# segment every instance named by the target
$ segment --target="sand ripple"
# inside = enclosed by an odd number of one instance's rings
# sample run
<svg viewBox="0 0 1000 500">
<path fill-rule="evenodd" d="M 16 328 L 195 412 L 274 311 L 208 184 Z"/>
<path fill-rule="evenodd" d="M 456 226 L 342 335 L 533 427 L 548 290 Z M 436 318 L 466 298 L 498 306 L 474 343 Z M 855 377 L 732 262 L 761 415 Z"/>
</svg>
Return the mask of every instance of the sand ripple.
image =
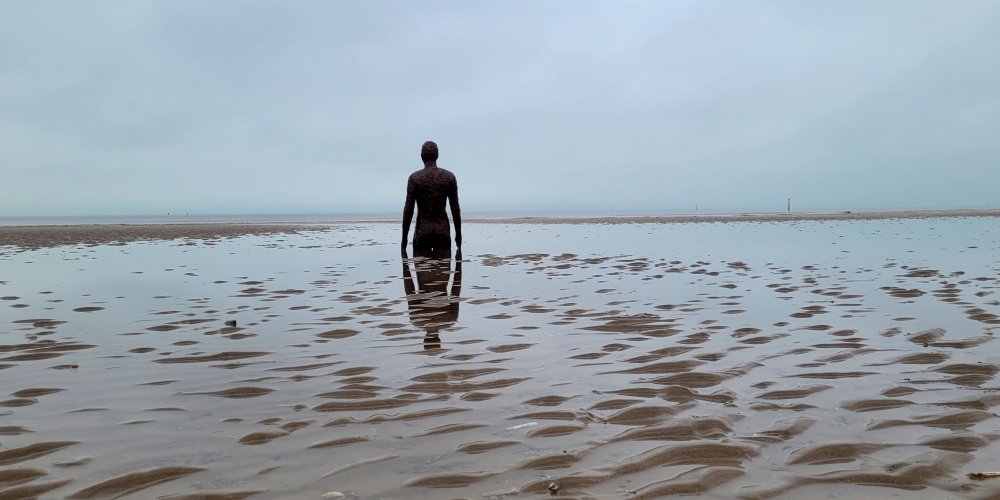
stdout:
<svg viewBox="0 0 1000 500">
<path fill-rule="evenodd" d="M 53 453 L 69 446 L 79 443 L 75 441 L 54 441 L 37 443 L 17 448 L 9 449 L 0 452 L 0 465 L 6 465 L 18 463 Z"/>
<path fill-rule="evenodd" d="M 187 467 L 164 467 L 127 474 L 107 480 L 79 491 L 67 497 L 71 499 L 112 498 L 119 498 L 164 482 L 171 481 L 204 470 L 203 468 Z"/>
</svg>

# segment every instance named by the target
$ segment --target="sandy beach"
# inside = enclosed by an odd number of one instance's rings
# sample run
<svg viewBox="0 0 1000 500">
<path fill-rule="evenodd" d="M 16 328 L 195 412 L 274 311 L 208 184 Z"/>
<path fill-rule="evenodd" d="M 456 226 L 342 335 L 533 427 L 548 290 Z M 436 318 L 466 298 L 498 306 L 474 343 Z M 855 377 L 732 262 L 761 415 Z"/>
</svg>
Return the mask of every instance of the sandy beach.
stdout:
<svg viewBox="0 0 1000 500">
<path fill-rule="evenodd" d="M 968 474 L 1000 471 L 996 334 L 1000 329 L 1000 211 L 924 212 L 475 220 L 467 223 L 462 261 L 400 259 L 396 224 L 359 221 L 335 224 L 181 224 L 0 227 L 0 483 L 0 498 L 528 498 L 554 495 L 571 498 L 652 498 L 690 493 L 712 498 L 996 498 L 1000 479 L 972 479 Z"/>
</svg>

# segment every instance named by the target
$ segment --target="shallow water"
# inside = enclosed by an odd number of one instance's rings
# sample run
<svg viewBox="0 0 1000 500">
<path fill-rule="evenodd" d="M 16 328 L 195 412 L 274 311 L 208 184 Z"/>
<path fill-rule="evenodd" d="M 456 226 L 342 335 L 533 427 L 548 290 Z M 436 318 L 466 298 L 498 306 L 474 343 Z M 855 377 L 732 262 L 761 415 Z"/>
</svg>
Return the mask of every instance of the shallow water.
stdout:
<svg viewBox="0 0 1000 500">
<path fill-rule="evenodd" d="M 469 224 L 462 263 L 399 258 L 396 224 L 340 225 L 328 231 L 207 241 L 173 241 L 7 252 L 0 267 L 0 498 L 23 496 L 98 498 L 132 493 L 136 498 L 224 494 L 316 498 L 333 491 L 363 498 L 421 498 L 548 495 L 551 482 L 566 496 L 607 498 L 699 493 L 711 497 L 986 497 L 1000 493 L 995 482 L 967 480 L 965 473 L 1000 470 L 995 374 L 1000 368 L 993 337 L 1000 326 L 1000 229 L 995 218 L 770 223 L 585 225 Z"/>
</svg>

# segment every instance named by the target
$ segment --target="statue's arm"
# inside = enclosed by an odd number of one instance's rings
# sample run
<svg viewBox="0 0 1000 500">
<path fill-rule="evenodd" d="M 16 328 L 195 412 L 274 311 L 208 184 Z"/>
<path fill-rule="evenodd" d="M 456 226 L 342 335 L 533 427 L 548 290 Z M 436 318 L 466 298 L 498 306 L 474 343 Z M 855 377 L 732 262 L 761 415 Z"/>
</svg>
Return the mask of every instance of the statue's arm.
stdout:
<svg viewBox="0 0 1000 500">
<path fill-rule="evenodd" d="M 458 196 L 457 181 L 453 178 L 450 186 L 448 195 L 451 213 L 453 218 L 453 222 L 455 227 L 455 238 L 456 246 L 460 248 L 462 243 L 461 218 L 461 211 Z"/>
<path fill-rule="evenodd" d="M 408 180 L 405 204 L 403 212 L 402 231 L 402 238 L 401 247 L 404 252 L 406 248 L 410 227 L 414 213 L 415 201 L 414 193 L 415 189 L 412 178 Z"/>
</svg>

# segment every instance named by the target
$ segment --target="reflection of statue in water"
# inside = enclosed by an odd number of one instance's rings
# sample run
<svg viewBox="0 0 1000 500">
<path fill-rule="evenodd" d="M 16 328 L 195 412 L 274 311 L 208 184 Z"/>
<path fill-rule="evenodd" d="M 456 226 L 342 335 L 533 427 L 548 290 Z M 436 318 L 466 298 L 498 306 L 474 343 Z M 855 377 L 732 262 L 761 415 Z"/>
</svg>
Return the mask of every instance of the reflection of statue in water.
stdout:
<svg viewBox="0 0 1000 500">
<path fill-rule="evenodd" d="M 401 252 L 405 253 L 410 226 L 416 206 L 417 217 L 413 240 L 414 251 L 421 249 L 440 251 L 450 253 L 451 244 L 450 225 L 446 209 L 446 201 L 449 206 L 454 220 L 456 245 L 460 250 L 462 242 L 461 219 L 456 177 L 451 172 L 437 166 L 438 150 L 436 143 L 428 141 L 422 145 L 421 156 L 425 167 L 409 175 L 403 215 Z"/>
<path fill-rule="evenodd" d="M 404 252 L 403 269 L 404 287 L 409 308 L 410 319 L 413 325 L 425 331 L 424 345 L 425 349 L 441 348 L 439 332 L 454 325 L 458 318 L 461 283 L 462 266 L 460 249 L 455 256 L 455 270 L 452 276 L 450 252 L 432 251 L 415 249 L 414 257 L 415 276 L 411 273 L 410 264 Z"/>
</svg>

